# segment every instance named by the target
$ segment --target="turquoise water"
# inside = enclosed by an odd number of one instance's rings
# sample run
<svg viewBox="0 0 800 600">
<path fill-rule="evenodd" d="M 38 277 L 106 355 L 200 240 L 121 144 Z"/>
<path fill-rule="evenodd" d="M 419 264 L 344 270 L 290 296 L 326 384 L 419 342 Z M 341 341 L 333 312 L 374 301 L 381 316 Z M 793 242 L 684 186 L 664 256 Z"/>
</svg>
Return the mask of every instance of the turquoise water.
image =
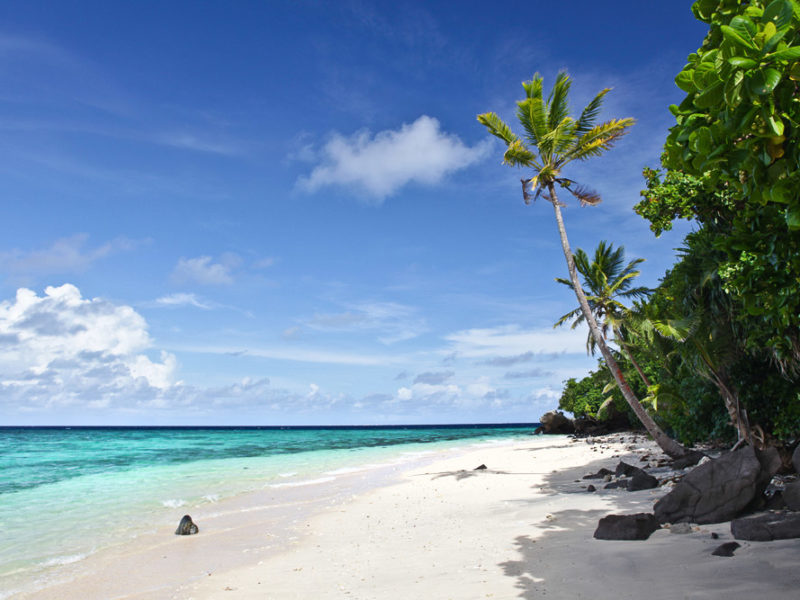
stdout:
<svg viewBox="0 0 800 600">
<path fill-rule="evenodd" d="M 507 426 L 465 426 L 365 428 L 0 428 L 0 599 L 21 586 L 43 578 L 62 565 L 77 563 L 92 553 L 174 521 L 189 509 L 264 488 L 299 485 L 313 481 L 327 481 L 350 471 L 447 447 L 510 438 L 530 433 L 535 424 Z"/>
</svg>

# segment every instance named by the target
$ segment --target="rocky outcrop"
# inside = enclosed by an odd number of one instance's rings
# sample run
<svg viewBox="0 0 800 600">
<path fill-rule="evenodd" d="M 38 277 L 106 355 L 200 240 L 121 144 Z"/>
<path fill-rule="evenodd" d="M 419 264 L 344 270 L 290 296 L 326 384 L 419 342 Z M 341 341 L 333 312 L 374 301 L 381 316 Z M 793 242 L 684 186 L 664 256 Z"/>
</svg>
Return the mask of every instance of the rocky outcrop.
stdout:
<svg viewBox="0 0 800 600">
<path fill-rule="evenodd" d="M 559 411 L 549 411 L 540 417 L 541 429 L 543 433 L 550 434 L 566 434 L 573 433 L 575 429 L 572 421 Z"/>
<path fill-rule="evenodd" d="M 658 523 L 654 515 L 649 513 L 639 513 L 630 515 L 609 515 L 601 519 L 594 534 L 594 538 L 604 540 L 647 540 L 653 532 L 660 528 Z"/>
<path fill-rule="evenodd" d="M 747 518 L 735 519 L 731 522 L 731 531 L 735 539 L 753 541 L 771 541 L 775 540 L 800 538 L 800 513 L 791 512 L 783 513 L 769 513 Z"/>
<path fill-rule="evenodd" d="M 659 484 L 658 479 L 647 473 L 643 469 L 636 468 L 636 469 L 631 476 L 627 486 L 628 491 L 637 491 L 657 488 Z"/>
<path fill-rule="evenodd" d="M 655 516 L 659 523 L 692 522 L 702 524 L 724 522 L 734 518 L 757 497 L 761 495 L 775 471 L 770 471 L 774 467 L 770 452 L 758 456 L 753 448 L 749 446 L 698 466 L 684 477 L 673 490 L 658 501 L 655 506 Z"/>
<path fill-rule="evenodd" d="M 176 535 L 190 535 L 197 534 L 199 530 L 198 526 L 194 523 L 189 515 L 185 515 L 181 520 L 178 527 L 175 532 Z"/>
<path fill-rule="evenodd" d="M 706 456 L 704 453 L 697 451 L 690 451 L 685 456 L 672 460 L 671 466 L 675 469 L 684 469 L 695 465 Z"/>
<path fill-rule="evenodd" d="M 795 472 L 800 473 L 800 444 L 795 449 L 792 456 L 792 462 Z"/>
</svg>

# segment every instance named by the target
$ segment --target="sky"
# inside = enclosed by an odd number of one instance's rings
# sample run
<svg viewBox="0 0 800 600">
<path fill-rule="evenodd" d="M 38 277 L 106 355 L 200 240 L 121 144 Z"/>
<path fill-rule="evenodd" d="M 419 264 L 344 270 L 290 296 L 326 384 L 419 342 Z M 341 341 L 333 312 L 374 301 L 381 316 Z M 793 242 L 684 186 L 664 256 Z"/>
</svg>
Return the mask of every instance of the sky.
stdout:
<svg viewBox="0 0 800 600">
<path fill-rule="evenodd" d="M 0 425 L 279 425 L 533 422 L 556 405 L 565 379 L 582 376 L 597 365 L 585 349 L 586 330 L 553 329 L 553 323 L 578 304 L 572 292 L 553 279 L 568 276 L 551 206 L 545 201 L 524 205 L 519 180 L 527 174 L 501 164 L 503 148 L 476 120 L 476 114 L 494 110 L 516 130 L 515 103 L 523 94 L 521 83 L 540 72 L 548 89 L 561 69 L 572 76 L 571 106 L 578 112 L 601 88 L 612 87 L 600 119 L 635 117 L 632 132 L 604 157 L 571 166 L 564 174 L 601 192 L 602 204 L 583 208 L 569 201 L 563 212 L 571 245 L 591 252 L 601 239 L 625 247 L 627 258 L 645 258 L 640 282 L 654 287 L 671 263 L 689 223 L 657 239 L 632 209 L 643 186 L 642 167 L 656 166 L 672 118 L 666 107 L 683 99 L 673 80 L 706 33 L 684 1 L 449 2 L 268 0 L 231 2 L 24 1 L 0 5 Z"/>
</svg>

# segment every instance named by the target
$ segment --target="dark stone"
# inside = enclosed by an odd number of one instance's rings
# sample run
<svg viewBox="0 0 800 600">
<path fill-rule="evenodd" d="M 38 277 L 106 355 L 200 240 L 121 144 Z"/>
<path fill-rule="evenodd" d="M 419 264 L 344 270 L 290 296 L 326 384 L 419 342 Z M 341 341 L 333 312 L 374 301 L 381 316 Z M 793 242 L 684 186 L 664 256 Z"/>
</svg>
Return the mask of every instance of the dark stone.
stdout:
<svg viewBox="0 0 800 600">
<path fill-rule="evenodd" d="M 800 480 L 785 484 L 782 494 L 782 497 L 788 509 L 794 511 L 800 511 Z"/>
<path fill-rule="evenodd" d="M 689 453 L 682 457 L 672 460 L 671 466 L 675 469 L 683 469 L 695 465 L 706 456 L 704 453 L 697 451 L 690 451 Z"/>
<path fill-rule="evenodd" d="M 658 479 L 647 473 L 641 469 L 636 469 L 636 470 L 631 477 L 627 487 L 628 491 L 635 491 L 651 489 L 658 487 L 659 483 Z"/>
<path fill-rule="evenodd" d="M 647 540 L 653 532 L 660 528 L 653 514 L 647 513 L 639 513 L 631 515 L 609 515 L 601 519 L 594 534 L 594 538 L 605 540 Z"/>
<path fill-rule="evenodd" d="M 639 470 L 639 468 L 624 462 L 625 461 L 620 461 L 615 470 L 615 475 L 619 477 L 620 476 L 629 476 L 633 474 L 637 470 Z"/>
<path fill-rule="evenodd" d="M 781 490 L 777 490 L 771 495 L 767 497 L 764 503 L 764 510 L 781 510 L 787 508 L 787 503 L 784 499 L 783 493 Z"/>
<path fill-rule="evenodd" d="M 544 427 L 540 426 L 534 430 L 533 435 L 539 435 L 544 433 Z"/>
<path fill-rule="evenodd" d="M 712 532 L 711 535 L 712 539 L 719 539 L 719 536 L 716 532 Z"/>
<path fill-rule="evenodd" d="M 659 523 L 687 521 L 702 524 L 723 522 L 734 518 L 757 497 L 761 495 L 773 474 L 765 471 L 753 448 L 749 446 L 734 452 L 729 453 L 715 460 L 709 461 L 691 471 L 667 494 L 655 504 L 655 515 Z"/>
<path fill-rule="evenodd" d="M 775 540 L 800 538 L 800 513 L 790 512 L 783 513 L 768 513 L 757 516 L 735 519 L 731 522 L 731 530 L 735 539 L 754 541 L 771 541 Z"/>
<path fill-rule="evenodd" d="M 194 523 L 189 515 L 185 515 L 181 520 L 178 527 L 175 532 L 176 535 L 188 535 L 197 534 L 199 530 L 197 525 Z"/>
<path fill-rule="evenodd" d="M 566 434 L 573 433 L 575 429 L 572 421 L 559 411 L 549 411 L 540 417 L 540 422 L 545 434 Z"/>
<path fill-rule="evenodd" d="M 792 455 L 792 463 L 794 467 L 795 472 L 800 473 L 800 444 L 795 449 Z"/>
<path fill-rule="evenodd" d="M 597 473 L 593 474 L 584 475 L 583 479 L 601 479 L 607 476 L 614 475 L 614 472 L 610 471 L 610 470 L 605 468 L 601 468 Z"/>
<path fill-rule="evenodd" d="M 608 489 L 627 488 L 630 483 L 626 480 L 620 480 L 614 481 L 609 483 L 604 486 L 604 489 Z"/>
<path fill-rule="evenodd" d="M 734 551 L 741 546 L 736 542 L 727 542 L 717 547 L 712 553 L 712 555 L 726 557 L 730 557 L 734 556 Z"/>
<path fill-rule="evenodd" d="M 595 486 L 590 484 L 590 485 L 587 486 L 586 491 L 589 492 L 594 492 L 596 491 L 596 487 Z"/>
<path fill-rule="evenodd" d="M 761 451 L 757 451 L 756 455 L 763 468 L 766 481 L 765 486 L 767 485 L 774 475 L 780 471 L 783 465 L 780 453 L 776 447 L 769 447 Z"/>
<path fill-rule="evenodd" d="M 482 464 L 480 465 L 474 469 L 475 471 L 482 470 L 486 470 L 487 468 L 488 467 L 484 464 Z"/>
</svg>

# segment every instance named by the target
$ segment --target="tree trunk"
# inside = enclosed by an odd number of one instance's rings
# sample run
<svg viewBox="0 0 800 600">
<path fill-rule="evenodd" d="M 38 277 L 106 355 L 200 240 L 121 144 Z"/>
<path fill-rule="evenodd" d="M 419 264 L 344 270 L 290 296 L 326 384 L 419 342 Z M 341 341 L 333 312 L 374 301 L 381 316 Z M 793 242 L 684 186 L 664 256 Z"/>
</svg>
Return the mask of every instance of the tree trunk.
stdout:
<svg viewBox="0 0 800 600">
<path fill-rule="evenodd" d="M 632 364 L 647 388 L 651 387 L 651 383 L 638 363 L 634 358 L 633 355 L 628 346 L 623 340 L 620 331 L 615 328 L 615 338 Z"/>
<path fill-rule="evenodd" d="M 571 281 L 585 319 L 606 363 L 610 370 L 623 396 L 642 424 L 663 451 L 672 458 L 677 458 L 687 454 L 687 450 L 677 442 L 665 434 L 646 411 L 634 394 L 625 380 L 617 363 L 607 346 L 588 303 L 579 281 L 577 271 L 566 233 L 554 185 L 550 183 L 547 188 L 553 205 L 563 250 L 566 259 Z"/>
</svg>

